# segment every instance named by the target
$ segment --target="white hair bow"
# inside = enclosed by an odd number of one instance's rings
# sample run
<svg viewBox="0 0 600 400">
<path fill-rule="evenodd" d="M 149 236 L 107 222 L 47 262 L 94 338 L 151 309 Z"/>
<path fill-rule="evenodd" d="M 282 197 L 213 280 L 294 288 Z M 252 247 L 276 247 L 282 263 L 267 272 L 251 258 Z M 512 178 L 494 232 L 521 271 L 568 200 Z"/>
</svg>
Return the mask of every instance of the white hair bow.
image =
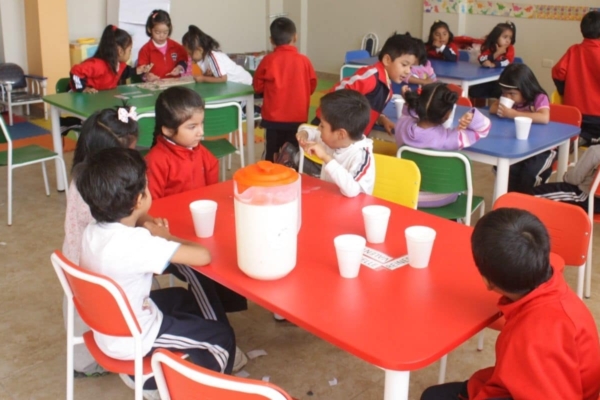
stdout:
<svg viewBox="0 0 600 400">
<path fill-rule="evenodd" d="M 125 108 L 119 108 L 118 111 L 118 118 L 121 122 L 125 123 L 129 123 L 129 118 L 134 119 L 132 120 L 137 121 L 137 117 L 136 108 L 134 105 L 133 107 L 131 107 L 129 111 Z"/>
</svg>

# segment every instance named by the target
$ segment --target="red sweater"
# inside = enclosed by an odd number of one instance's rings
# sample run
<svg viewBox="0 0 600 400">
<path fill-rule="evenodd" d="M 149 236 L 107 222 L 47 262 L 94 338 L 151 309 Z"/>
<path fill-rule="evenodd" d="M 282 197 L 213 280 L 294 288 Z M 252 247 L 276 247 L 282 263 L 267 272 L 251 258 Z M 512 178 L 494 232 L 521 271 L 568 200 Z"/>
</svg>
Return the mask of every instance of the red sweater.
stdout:
<svg viewBox="0 0 600 400">
<path fill-rule="evenodd" d="M 253 86 L 256 93 L 264 93 L 264 99 L 262 109 L 262 115 L 263 121 L 272 122 L 279 122 L 302 123 L 307 121 L 311 94 L 315 91 L 317 83 L 315 71 L 309 59 L 305 56 L 299 53 L 296 47 L 292 45 L 280 45 L 271 53 L 265 56 L 256 70 L 253 79 Z"/>
<path fill-rule="evenodd" d="M 600 345 L 595 321 L 586 306 L 567 285 L 561 273 L 555 270 L 552 278 L 524 297 L 514 302 L 502 297 L 498 304 L 506 319 L 506 324 L 497 339 L 496 346 L 496 365 L 476 372 L 468 382 L 469 400 L 481 400 L 495 398 L 534 399 L 572 399 L 597 400 L 600 390 Z"/>
<path fill-rule="evenodd" d="M 156 145 L 149 152 L 146 157 L 148 186 L 152 197 L 156 199 L 203 187 L 218 182 L 218 160 L 201 144 L 192 149 L 185 148 L 174 143 L 162 136 L 158 136 Z"/>
<path fill-rule="evenodd" d="M 493 56 L 496 50 L 496 46 L 489 49 L 483 50 L 480 54 L 478 61 L 482 64 L 486 61 L 490 61 L 494 63 L 496 67 L 505 67 L 512 63 L 513 63 L 515 55 L 514 47 L 511 44 L 507 49 L 506 53 L 503 54 L 494 59 Z"/>
<path fill-rule="evenodd" d="M 430 59 L 440 59 L 448 61 L 454 61 L 454 62 L 458 61 L 458 56 L 459 52 L 457 44 L 451 42 L 451 43 L 445 45 L 444 49 L 440 52 L 432 45 L 426 45 L 427 53 L 427 57 Z"/>
<path fill-rule="evenodd" d="M 187 67 L 188 54 L 187 53 L 183 46 L 169 38 L 166 45 L 167 47 L 166 52 L 164 55 L 154 44 L 152 40 L 150 40 L 140 49 L 137 62 L 138 66 L 146 65 L 153 63 L 153 67 L 150 72 L 161 78 L 167 77 L 166 74 L 172 71 L 177 65 L 182 65 L 184 72 Z"/>
<path fill-rule="evenodd" d="M 552 77 L 557 85 L 558 92 L 564 92 L 563 103 L 567 105 L 575 106 L 585 115 L 600 116 L 600 80 L 598 76 L 598 69 L 600 65 L 600 40 L 596 39 L 584 39 L 582 43 L 571 46 L 559 61 L 552 69 Z"/>
<path fill-rule="evenodd" d="M 127 79 L 131 74 L 131 68 L 123 62 L 119 63 L 119 69 L 116 74 L 114 68 L 109 66 L 106 61 L 95 57 L 91 57 L 79 64 L 72 67 L 70 72 L 71 82 L 71 89 L 75 91 L 80 92 L 88 86 L 97 90 L 108 90 L 113 89 L 123 80 Z"/>
</svg>

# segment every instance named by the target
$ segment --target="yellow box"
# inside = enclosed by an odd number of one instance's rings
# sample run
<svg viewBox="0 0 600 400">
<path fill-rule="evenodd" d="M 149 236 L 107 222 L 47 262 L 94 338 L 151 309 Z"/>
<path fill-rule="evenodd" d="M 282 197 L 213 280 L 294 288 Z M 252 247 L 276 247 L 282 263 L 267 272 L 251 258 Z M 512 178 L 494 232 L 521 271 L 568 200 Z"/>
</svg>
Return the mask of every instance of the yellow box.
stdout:
<svg viewBox="0 0 600 400">
<path fill-rule="evenodd" d="M 85 39 L 79 39 L 70 43 L 70 58 L 71 66 L 78 64 L 90 57 L 94 55 L 97 49 L 99 40 L 93 38 Z"/>
</svg>

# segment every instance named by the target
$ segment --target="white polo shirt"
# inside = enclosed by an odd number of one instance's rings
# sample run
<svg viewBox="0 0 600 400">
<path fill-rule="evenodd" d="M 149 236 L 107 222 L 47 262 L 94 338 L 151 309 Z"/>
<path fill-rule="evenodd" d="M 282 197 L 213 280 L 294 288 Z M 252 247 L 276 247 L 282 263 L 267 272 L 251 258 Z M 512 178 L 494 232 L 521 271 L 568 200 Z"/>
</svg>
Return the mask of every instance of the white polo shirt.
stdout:
<svg viewBox="0 0 600 400">
<path fill-rule="evenodd" d="M 208 69 L 211 71 L 214 77 L 219 77 L 227 75 L 227 80 L 231 82 L 239 83 L 248 85 L 252 85 L 252 78 L 251 74 L 228 57 L 225 53 L 218 51 L 213 51 L 201 61 L 197 63 L 204 75 Z"/>
</svg>

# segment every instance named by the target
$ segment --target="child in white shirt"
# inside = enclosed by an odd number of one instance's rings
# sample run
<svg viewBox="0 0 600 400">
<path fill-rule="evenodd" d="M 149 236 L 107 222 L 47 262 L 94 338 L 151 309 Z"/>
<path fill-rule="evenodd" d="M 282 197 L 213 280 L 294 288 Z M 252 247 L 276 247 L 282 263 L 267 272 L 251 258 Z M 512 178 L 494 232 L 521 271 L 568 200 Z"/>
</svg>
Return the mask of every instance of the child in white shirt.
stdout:
<svg viewBox="0 0 600 400">
<path fill-rule="evenodd" d="M 354 197 L 361 193 L 372 194 L 375 180 L 375 165 L 373 155 L 373 141 L 364 136 L 364 131 L 370 120 L 370 106 L 368 101 L 363 95 L 356 91 L 348 89 L 343 89 L 331 92 L 321 98 L 321 120 L 318 128 L 312 125 L 304 124 L 300 126 L 296 137 L 306 153 L 314 155 L 323 160 L 323 166 L 321 172 L 321 179 L 335 183 L 340 189 L 342 194 L 348 197 Z"/>
</svg>

